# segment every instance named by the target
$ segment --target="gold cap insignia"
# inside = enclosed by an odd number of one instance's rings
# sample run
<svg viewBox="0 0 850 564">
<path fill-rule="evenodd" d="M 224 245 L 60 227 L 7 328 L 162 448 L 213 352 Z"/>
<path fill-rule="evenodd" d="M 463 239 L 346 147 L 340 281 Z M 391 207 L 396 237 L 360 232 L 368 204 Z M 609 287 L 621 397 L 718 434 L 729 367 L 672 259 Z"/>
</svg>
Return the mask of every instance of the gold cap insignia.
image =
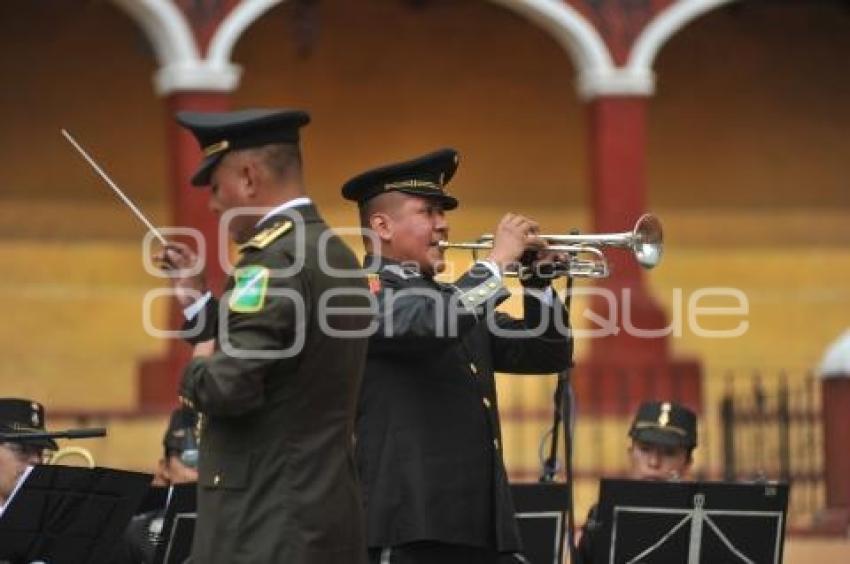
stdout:
<svg viewBox="0 0 850 564">
<path fill-rule="evenodd" d="M 665 402 L 661 404 L 661 411 L 658 418 L 658 424 L 663 427 L 667 426 L 669 422 L 671 406 L 670 402 Z"/>
<path fill-rule="evenodd" d="M 216 154 L 227 150 L 230 146 L 229 140 L 223 140 L 216 143 L 207 146 L 203 148 L 203 153 L 205 157 L 209 157 Z"/>
<path fill-rule="evenodd" d="M 384 184 L 384 190 L 395 190 L 408 188 L 424 188 L 433 189 L 441 191 L 443 190 L 442 186 L 433 182 L 429 181 L 414 179 Z"/>
</svg>

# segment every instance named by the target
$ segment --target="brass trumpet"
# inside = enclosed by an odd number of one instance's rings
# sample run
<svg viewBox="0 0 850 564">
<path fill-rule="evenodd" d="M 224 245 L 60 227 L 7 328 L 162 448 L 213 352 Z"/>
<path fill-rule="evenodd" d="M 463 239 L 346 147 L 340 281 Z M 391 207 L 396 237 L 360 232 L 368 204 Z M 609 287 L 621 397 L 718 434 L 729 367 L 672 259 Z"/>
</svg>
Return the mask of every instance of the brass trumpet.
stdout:
<svg viewBox="0 0 850 564">
<path fill-rule="evenodd" d="M 55 465 L 80 466 L 90 468 L 95 468 L 95 461 L 93 456 L 88 450 L 81 447 L 74 446 L 70 446 L 58 450 L 52 454 L 47 464 Z M 76 462 L 71 463 L 66 461 L 69 459 Z"/>
<path fill-rule="evenodd" d="M 550 272 L 551 277 L 564 276 L 590 278 L 604 278 L 610 275 L 608 262 L 602 250 L 606 247 L 629 249 L 643 268 L 650 269 L 654 267 L 660 262 L 663 252 L 663 233 L 660 221 L 652 214 L 644 214 L 637 221 L 632 231 L 604 234 L 581 234 L 551 235 L 545 234 L 538 236 L 547 242 L 547 250 L 569 254 L 572 258 L 565 264 L 556 264 Z M 478 251 L 492 249 L 495 236 L 491 234 L 484 234 L 475 242 L 456 242 L 440 241 L 439 247 L 445 249 L 462 249 L 471 250 L 476 259 Z M 527 268 L 504 272 L 508 276 L 528 276 Z M 593 258 L 577 258 L 583 254 L 591 254 Z"/>
</svg>

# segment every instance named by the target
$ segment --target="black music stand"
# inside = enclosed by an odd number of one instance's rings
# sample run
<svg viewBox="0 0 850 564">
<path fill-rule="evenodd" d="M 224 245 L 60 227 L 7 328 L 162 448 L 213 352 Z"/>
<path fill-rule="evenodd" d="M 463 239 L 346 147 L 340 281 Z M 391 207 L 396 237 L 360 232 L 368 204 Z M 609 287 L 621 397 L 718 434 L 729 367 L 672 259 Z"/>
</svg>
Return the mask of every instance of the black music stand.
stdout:
<svg viewBox="0 0 850 564">
<path fill-rule="evenodd" d="M 637 562 L 644 564 L 678 562 L 690 564 L 781 563 L 788 496 L 788 485 L 784 483 L 664 482 L 602 479 L 598 518 L 601 525 L 600 542 L 595 544 L 594 561 L 615 564 Z"/>
<path fill-rule="evenodd" d="M 166 486 L 150 486 L 136 511 L 136 514 L 141 514 L 155 511 L 164 510 L 167 504 L 169 495 L 170 487 Z"/>
<path fill-rule="evenodd" d="M 148 489 L 152 476 L 148 474 L 103 468 L 94 469 L 60 466 L 36 465 L 13 498 L 0 519 L 0 561 L 19 562 L 45 561 L 54 564 L 67 564 L 108 562 L 129 521 Z"/>
<path fill-rule="evenodd" d="M 536 483 L 512 484 L 511 490 L 523 545 L 522 555 L 530 564 L 561 564 L 563 556 L 565 527 L 569 505 L 569 490 L 566 483 Z"/>
<path fill-rule="evenodd" d="M 154 560 L 155 564 L 182 564 L 190 557 L 197 513 L 196 506 L 197 483 L 188 483 L 174 486 L 171 492 L 163 521 L 162 536 L 158 544 Z"/>
</svg>

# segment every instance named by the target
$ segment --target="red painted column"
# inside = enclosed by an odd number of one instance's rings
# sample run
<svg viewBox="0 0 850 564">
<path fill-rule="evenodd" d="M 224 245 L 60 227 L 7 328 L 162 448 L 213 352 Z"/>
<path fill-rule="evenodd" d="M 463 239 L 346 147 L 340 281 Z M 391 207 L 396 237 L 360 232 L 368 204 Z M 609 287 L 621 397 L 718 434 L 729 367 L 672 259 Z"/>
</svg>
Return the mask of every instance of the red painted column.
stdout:
<svg viewBox="0 0 850 564">
<path fill-rule="evenodd" d="M 668 336 L 647 337 L 626 329 L 626 325 L 645 330 L 660 330 L 668 325 L 667 315 L 648 291 L 643 271 L 630 251 L 610 249 L 606 251 L 612 276 L 598 281 L 596 288 L 610 297 L 594 296 L 590 303 L 591 310 L 597 315 L 616 322 L 617 334 L 591 338 L 589 357 L 575 368 L 576 393 L 586 401 L 587 411 L 609 414 L 630 415 L 639 402 L 650 399 L 675 399 L 699 411 L 701 407 L 700 367 L 696 361 L 671 361 Z M 589 102 L 589 147 L 594 227 L 593 233 L 618 233 L 632 230 L 637 219 L 647 211 L 646 159 L 647 151 L 646 127 L 648 98 L 633 96 L 605 96 Z M 663 260 L 657 268 L 665 268 Z"/>
<path fill-rule="evenodd" d="M 595 99 L 590 105 L 590 144 L 591 174 L 594 233 L 615 233 L 631 230 L 639 217 L 646 212 L 646 114 L 648 99 L 641 97 L 608 97 Z M 623 317 L 627 315 L 633 326 L 641 328 L 660 328 L 666 326 L 666 316 L 646 290 L 643 272 L 630 252 L 615 250 L 608 252 L 611 277 L 599 281 L 597 286 L 611 291 L 620 305 L 618 318 L 622 327 Z M 620 335 L 593 340 L 591 348 L 592 358 L 608 361 L 628 358 L 630 362 L 662 360 L 669 355 L 666 338 L 640 339 L 621 331 Z M 630 293 L 631 307 L 624 309 L 623 294 L 626 288 Z"/>
<path fill-rule="evenodd" d="M 220 293 L 225 278 L 218 256 L 219 245 L 226 245 L 228 241 L 219 241 L 217 218 L 208 209 L 209 190 L 192 186 L 189 181 L 201 160 L 201 152 L 193 136 L 175 121 L 174 116 L 180 110 L 205 111 L 227 111 L 230 107 L 230 94 L 217 92 L 177 92 L 166 98 L 166 124 L 167 146 L 171 161 L 170 170 L 172 226 L 191 227 L 200 231 L 206 243 L 205 263 L 207 280 L 214 293 Z M 168 349 L 165 356 L 143 360 L 140 365 L 139 384 L 139 400 L 141 410 L 155 410 L 169 408 L 176 404 L 178 384 L 184 367 L 191 356 L 191 349 L 183 340 L 173 339 L 168 341 Z M 170 315 L 170 329 L 181 328 L 183 321 L 182 311 L 177 302 L 172 301 Z"/>
<path fill-rule="evenodd" d="M 847 437 L 850 432 L 850 373 L 839 376 L 824 378 L 821 385 L 822 401 L 822 413 L 824 440 L 824 464 L 827 508 L 842 511 L 846 517 L 850 511 L 850 442 Z"/>
</svg>

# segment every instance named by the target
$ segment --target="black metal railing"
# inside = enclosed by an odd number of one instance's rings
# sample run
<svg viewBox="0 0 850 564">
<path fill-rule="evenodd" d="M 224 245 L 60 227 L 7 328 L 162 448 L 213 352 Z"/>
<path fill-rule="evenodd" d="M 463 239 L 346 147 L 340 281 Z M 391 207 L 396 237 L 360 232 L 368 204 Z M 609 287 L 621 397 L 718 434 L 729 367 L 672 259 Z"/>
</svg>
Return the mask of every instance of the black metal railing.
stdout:
<svg viewBox="0 0 850 564">
<path fill-rule="evenodd" d="M 795 518 L 815 515 L 824 505 L 824 493 L 823 438 L 818 383 L 813 373 L 794 374 L 781 370 L 771 374 L 758 369 L 748 372 L 729 372 L 726 376 L 726 391 L 720 401 L 719 410 L 722 441 L 722 477 L 726 480 L 784 480 L 792 484 L 789 512 Z"/>
</svg>

